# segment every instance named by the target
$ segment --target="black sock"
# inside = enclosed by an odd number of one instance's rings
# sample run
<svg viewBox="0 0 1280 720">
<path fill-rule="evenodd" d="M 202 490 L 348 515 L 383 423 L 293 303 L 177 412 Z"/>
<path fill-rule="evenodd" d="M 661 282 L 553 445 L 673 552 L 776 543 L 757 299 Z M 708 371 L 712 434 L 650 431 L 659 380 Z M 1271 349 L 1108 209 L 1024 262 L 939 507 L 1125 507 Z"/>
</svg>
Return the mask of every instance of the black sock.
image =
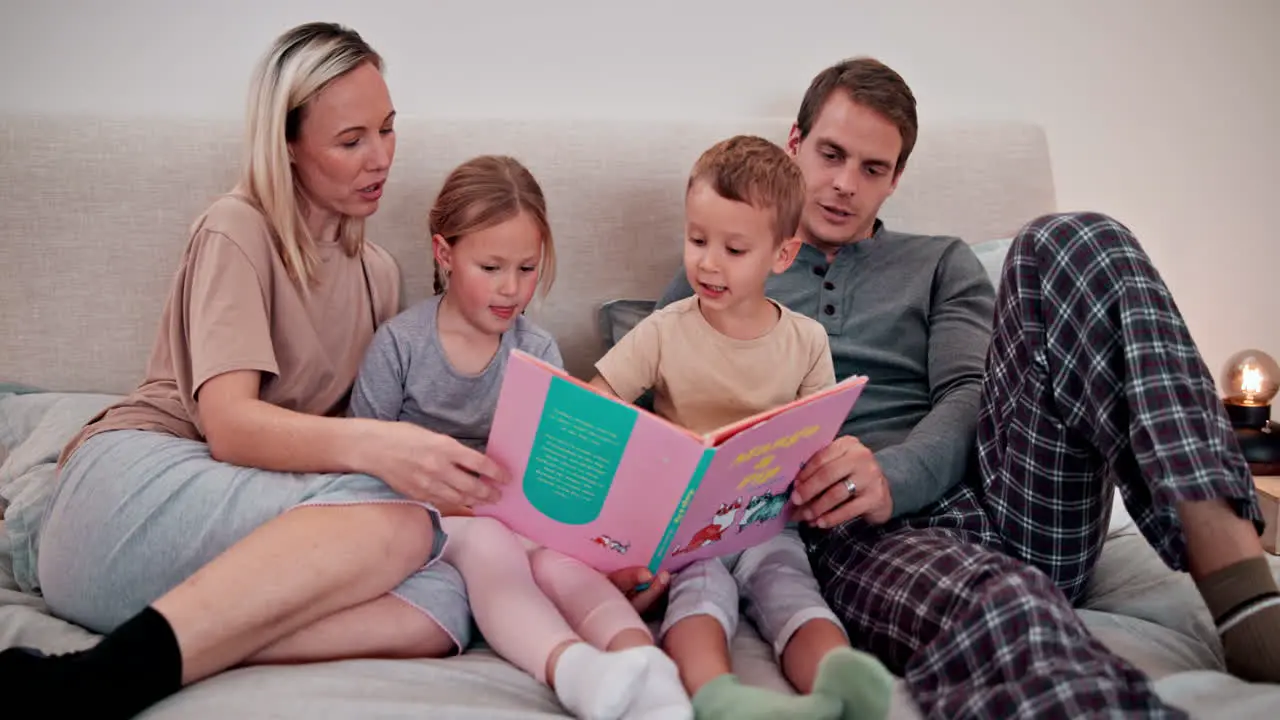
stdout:
<svg viewBox="0 0 1280 720">
<path fill-rule="evenodd" d="M 0 652 L 0 675 L 5 686 L 27 693 L 39 693 L 43 708 L 72 710 L 90 702 L 96 709 L 95 717 L 124 719 L 132 717 L 181 688 L 182 660 L 177 640 L 167 620 L 158 612 L 149 607 L 104 637 L 94 648 L 80 652 L 48 657 L 32 651 L 14 648 Z"/>
</svg>

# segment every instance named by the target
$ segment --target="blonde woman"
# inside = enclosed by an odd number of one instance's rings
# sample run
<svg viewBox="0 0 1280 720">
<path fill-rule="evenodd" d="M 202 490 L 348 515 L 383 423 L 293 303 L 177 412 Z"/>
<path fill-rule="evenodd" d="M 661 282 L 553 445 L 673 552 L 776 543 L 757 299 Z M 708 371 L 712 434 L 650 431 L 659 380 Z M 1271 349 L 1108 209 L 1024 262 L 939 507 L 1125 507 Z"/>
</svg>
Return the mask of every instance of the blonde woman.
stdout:
<svg viewBox="0 0 1280 720">
<path fill-rule="evenodd" d="M 54 658 L 21 648 L 0 652 L 0 675 L 7 685 L 37 692 L 47 706 L 92 697 L 99 717 L 128 718 L 183 686 L 242 663 L 301 662 L 348 657 L 442 656 L 465 646 L 469 617 L 461 576 L 437 557 L 444 549 L 437 504 L 473 505 L 495 497 L 496 489 L 475 474 L 505 480 L 500 468 L 454 439 L 408 423 L 342 417 L 357 370 L 377 327 L 398 312 L 398 273 L 390 255 L 363 237 L 363 220 L 376 211 L 395 151 L 394 115 L 379 57 L 355 32 L 333 24 L 307 24 L 282 34 L 257 68 L 249 100 L 244 173 L 240 184 L 197 219 L 175 277 L 143 383 L 130 396 L 90 422 L 62 453 L 58 485 L 45 508 L 30 508 L 11 527 L 33 529 L 15 547 L 39 546 L 38 556 L 14 558 L 35 567 L 40 590 L 54 613 L 106 636 L 95 648 Z"/>
</svg>

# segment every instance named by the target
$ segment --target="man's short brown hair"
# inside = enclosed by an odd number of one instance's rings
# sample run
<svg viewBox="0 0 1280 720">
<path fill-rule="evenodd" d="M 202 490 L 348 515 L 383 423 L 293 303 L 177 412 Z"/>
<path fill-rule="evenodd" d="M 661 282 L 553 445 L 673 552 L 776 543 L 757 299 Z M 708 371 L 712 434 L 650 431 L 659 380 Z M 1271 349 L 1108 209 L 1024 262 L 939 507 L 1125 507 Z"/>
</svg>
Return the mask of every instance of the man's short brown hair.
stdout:
<svg viewBox="0 0 1280 720">
<path fill-rule="evenodd" d="M 775 242 L 779 243 L 797 235 L 805 197 L 805 188 L 802 172 L 791 157 L 779 146 L 759 136 L 739 135 L 720 142 L 705 151 L 696 162 L 690 174 L 687 190 L 692 188 L 696 181 L 706 181 L 717 194 L 726 199 L 749 204 L 757 209 L 772 209 L 774 213 Z"/>
<path fill-rule="evenodd" d="M 813 125 L 832 92 L 838 89 L 845 91 L 855 103 L 880 113 L 897 127 L 902 139 L 902 147 L 895 166 L 895 173 L 902 171 L 916 142 L 918 131 L 916 101 L 909 87 L 899 74 L 879 61 L 869 57 L 857 57 L 842 61 L 824 70 L 814 78 L 804 96 L 797 117 L 796 123 L 801 139 L 807 137 Z"/>
</svg>

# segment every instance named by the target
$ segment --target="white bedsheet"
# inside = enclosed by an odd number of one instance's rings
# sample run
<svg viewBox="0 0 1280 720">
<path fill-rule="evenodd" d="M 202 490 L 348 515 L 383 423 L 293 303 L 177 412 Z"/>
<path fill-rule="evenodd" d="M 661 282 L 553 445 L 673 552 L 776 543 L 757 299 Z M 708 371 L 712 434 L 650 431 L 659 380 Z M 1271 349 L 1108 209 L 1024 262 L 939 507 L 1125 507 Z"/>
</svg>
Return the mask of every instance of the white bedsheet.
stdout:
<svg viewBox="0 0 1280 720">
<path fill-rule="evenodd" d="M 498 718 L 514 720 L 565 716 L 552 693 L 528 676 L 481 647 L 458 658 L 439 660 L 358 660 L 285 667 L 238 668 L 197 684 L 150 709 L 144 716 L 151 719 L 276 718 Z M 1107 542 L 1082 616 L 1102 642 L 1156 679 L 1159 694 L 1199 718 L 1273 718 L 1280 715 L 1280 686 L 1249 685 L 1222 672 L 1221 650 L 1207 614 L 1189 577 L 1169 571 L 1131 525 L 1122 525 Z M 109 397 L 103 396 L 0 396 L 0 458 L 0 504 L 44 481 L 60 444 Z M 50 616 L 40 598 L 20 592 L 14 580 L 7 535 L 0 524 L 0 648 L 26 644 L 52 653 L 84 648 L 96 642 L 94 634 Z M 783 689 L 787 687 L 763 643 L 745 622 L 734 642 L 734 665 L 747 682 Z M 899 683 L 892 716 L 896 720 L 913 720 L 920 717 Z M 12 709 L 34 701 L 7 688 L 0 706 Z M 1280 559 L 1271 559 L 1280 577 Z"/>
</svg>

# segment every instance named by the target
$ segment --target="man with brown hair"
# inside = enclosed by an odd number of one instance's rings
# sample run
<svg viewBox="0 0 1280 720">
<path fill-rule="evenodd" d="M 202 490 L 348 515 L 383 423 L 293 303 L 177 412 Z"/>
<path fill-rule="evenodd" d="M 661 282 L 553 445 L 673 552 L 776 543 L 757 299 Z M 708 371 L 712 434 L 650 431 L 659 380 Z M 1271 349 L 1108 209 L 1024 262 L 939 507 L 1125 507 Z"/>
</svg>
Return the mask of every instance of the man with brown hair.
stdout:
<svg viewBox="0 0 1280 720">
<path fill-rule="evenodd" d="M 815 456 L 798 478 L 795 495 L 814 571 L 852 640 L 900 673 L 925 714 L 938 717 L 1076 716 L 1101 711 L 1180 716 L 1157 697 L 1147 677 L 1094 640 L 1072 606 L 1082 600 L 1108 524 L 1113 483 L 1118 483 L 1141 530 L 1171 568 L 1189 570 L 1220 627 L 1230 671 L 1249 680 L 1280 681 L 1280 598 L 1258 541 L 1261 519 L 1250 477 L 1208 373 L 1168 291 L 1136 239 L 1121 223 L 1097 213 L 1057 214 L 1034 219 L 1017 234 L 1006 261 L 997 297 L 973 251 L 961 239 L 892 232 L 876 216 L 903 174 L 917 135 L 915 99 L 900 75 L 876 60 L 858 57 L 829 67 L 812 80 L 787 144 L 805 177 L 807 196 L 799 230 L 804 243 L 788 270 L 769 279 L 768 295 L 821 323 L 827 331 L 837 379 L 864 373 L 872 379 L 836 442 Z M 691 293 L 682 275 L 669 288 L 660 306 Z"/>
</svg>

